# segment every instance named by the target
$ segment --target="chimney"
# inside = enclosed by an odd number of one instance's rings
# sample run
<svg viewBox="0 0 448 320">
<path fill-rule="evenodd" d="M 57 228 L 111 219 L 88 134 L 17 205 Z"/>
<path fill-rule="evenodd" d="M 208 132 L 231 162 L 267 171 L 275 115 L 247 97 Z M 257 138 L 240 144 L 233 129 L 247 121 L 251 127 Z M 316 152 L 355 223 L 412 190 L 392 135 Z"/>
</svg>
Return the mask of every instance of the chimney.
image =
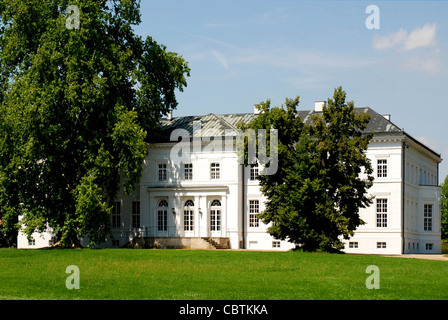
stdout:
<svg viewBox="0 0 448 320">
<path fill-rule="evenodd" d="M 170 121 L 172 120 L 172 110 L 170 110 L 167 114 L 167 120 Z"/>
<path fill-rule="evenodd" d="M 258 115 L 260 113 L 260 109 L 257 108 L 257 105 L 254 105 L 254 115 Z"/>
<path fill-rule="evenodd" d="M 383 116 L 386 120 L 390 121 L 390 114 L 384 114 Z"/>
<path fill-rule="evenodd" d="M 327 106 L 325 101 L 315 101 L 315 112 L 321 112 L 323 111 L 323 107 Z"/>
</svg>

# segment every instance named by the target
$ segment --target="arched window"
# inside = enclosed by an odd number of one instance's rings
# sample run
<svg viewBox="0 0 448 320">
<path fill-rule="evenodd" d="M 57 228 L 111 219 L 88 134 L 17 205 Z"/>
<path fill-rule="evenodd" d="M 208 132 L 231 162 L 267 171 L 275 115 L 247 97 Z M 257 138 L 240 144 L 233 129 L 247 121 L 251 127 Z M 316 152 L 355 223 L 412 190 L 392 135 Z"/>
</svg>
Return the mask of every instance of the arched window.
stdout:
<svg viewBox="0 0 448 320">
<path fill-rule="evenodd" d="M 160 200 L 158 204 L 157 215 L 157 230 L 160 231 L 167 231 L 167 222 L 168 202 L 165 200 Z"/>
<path fill-rule="evenodd" d="M 211 204 L 210 217 L 210 230 L 213 231 L 221 231 L 221 203 L 219 200 L 215 199 L 216 200 L 213 200 Z"/>
<path fill-rule="evenodd" d="M 158 204 L 158 207 L 168 207 L 168 202 L 165 200 L 160 200 Z"/>
<path fill-rule="evenodd" d="M 194 219 L 193 221 L 194 215 L 194 202 L 191 200 L 187 200 L 184 205 L 184 231 L 193 231 Z"/>
<path fill-rule="evenodd" d="M 194 207 L 194 202 L 192 200 L 188 200 L 186 201 L 184 206 L 187 207 Z"/>
</svg>

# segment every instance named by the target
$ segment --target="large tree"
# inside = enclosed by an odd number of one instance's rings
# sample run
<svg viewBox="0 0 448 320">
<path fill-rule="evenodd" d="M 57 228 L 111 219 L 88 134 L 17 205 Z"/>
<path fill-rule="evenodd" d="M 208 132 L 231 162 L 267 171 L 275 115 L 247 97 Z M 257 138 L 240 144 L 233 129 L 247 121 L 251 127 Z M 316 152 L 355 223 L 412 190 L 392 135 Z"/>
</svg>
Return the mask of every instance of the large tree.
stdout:
<svg viewBox="0 0 448 320">
<path fill-rule="evenodd" d="M 4 231 L 12 237 L 18 226 L 18 217 L 22 216 L 21 224 L 28 235 L 35 231 L 41 231 L 49 227 L 55 230 L 63 246 L 78 245 L 80 237 L 90 236 L 91 243 L 103 242 L 110 233 L 110 205 L 121 186 L 128 193 L 132 191 L 135 180 L 140 177 L 142 162 L 147 152 L 147 142 L 156 136 L 160 117 L 177 106 L 175 91 L 184 89 L 189 70 L 187 62 L 178 54 L 169 52 L 150 37 L 144 39 L 134 33 L 132 26 L 140 23 L 139 0 L 27 0 L 1 0 L 0 5 L 0 217 Z M 79 9 L 79 26 L 73 19 L 73 12 L 66 9 L 70 6 Z"/>
<path fill-rule="evenodd" d="M 371 205 L 371 198 L 366 194 L 373 181 L 371 164 L 365 153 L 372 134 L 363 134 L 369 119 L 369 114 L 355 112 L 353 102 L 345 102 L 346 95 L 340 86 L 334 92 L 333 99 L 329 99 L 322 112 L 313 115 L 308 123 L 303 124 L 297 115 L 298 99 L 287 99 L 284 107 L 270 108 L 269 101 L 258 105 L 261 112 L 247 127 L 243 125 L 241 129 L 267 129 L 276 128 L 278 132 L 278 171 L 272 175 L 260 175 L 259 179 L 262 192 L 267 197 L 266 208 L 260 216 L 264 223 L 271 223 L 268 232 L 277 239 L 288 240 L 310 251 L 320 249 L 328 251 L 341 249 L 343 245 L 341 238 L 347 239 L 354 234 L 354 230 L 363 223 L 359 216 L 359 209 Z"/>
</svg>

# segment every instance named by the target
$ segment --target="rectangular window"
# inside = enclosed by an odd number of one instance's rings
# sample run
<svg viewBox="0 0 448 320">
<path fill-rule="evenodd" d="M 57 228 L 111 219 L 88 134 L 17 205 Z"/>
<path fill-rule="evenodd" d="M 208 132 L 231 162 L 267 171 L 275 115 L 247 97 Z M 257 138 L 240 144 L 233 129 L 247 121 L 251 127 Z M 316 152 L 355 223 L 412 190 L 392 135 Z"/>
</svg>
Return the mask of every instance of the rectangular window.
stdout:
<svg viewBox="0 0 448 320">
<path fill-rule="evenodd" d="M 377 242 L 377 249 L 386 249 L 386 242 Z"/>
<path fill-rule="evenodd" d="M 167 210 L 165 209 L 162 209 L 158 210 L 158 231 L 167 231 Z"/>
<path fill-rule="evenodd" d="M 35 240 L 36 239 L 32 238 L 28 240 L 28 245 L 31 246 L 35 246 Z"/>
<path fill-rule="evenodd" d="M 424 207 L 424 231 L 432 231 L 433 227 L 432 218 L 433 209 L 433 205 L 431 204 L 425 204 Z"/>
<path fill-rule="evenodd" d="M 376 211 L 377 223 L 377 227 L 382 227 L 380 228 L 387 227 L 387 218 L 388 208 L 387 199 L 377 199 L 376 202 Z"/>
<path fill-rule="evenodd" d="M 167 165 L 165 164 L 159 164 L 158 167 L 158 180 L 161 181 L 166 181 L 167 179 Z"/>
<path fill-rule="evenodd" d="M 430 251 L 433 250 L 433 244 L 431 243 L 426 243 L 426 250 Z"/>
<path fill-rule="evenodd" d="M 349 242 L 349 248 L 358 248 L 358 242 Z"/>
<path fill-rule="evenodd" d="M 121 204 L 118 200 L 118 202 L 114 202 L 114 206 L 113 207 L 111 216 L 112 218 L 112 226 L 113 228 L 117 228 L 121 227 Z"/>
<path fill-rule="evenodd" d="M 119 247 L 119 240 L 114 239 L 113 241 L 112 239 L 112 243 L 113 247 Z"/>
<path fill-rule="evenodd" d="M 249 203 L 249 227 L 259 227 L 259 221 L 258 217 L 259 211 L 259 200 L 250 200 Z"/>
<path fill-rule="evenodd" d="M 211 163 L 211 179 L 220 179 L 220 164 L 218 163 Z"/>
<path fill-rule="evenodd" d="M 140 226 L 140 203 L 139 201 L 136 201 L 132 202 L 132 227 L 135 228 L 139 228 Z"/>
<path fill-rule="evenodd" d="M 259 174 L 259 170 L 258 165 L 251 165 L 250 170 L 250 180 L 253 181 L 257 180 L 257 178 Z"/>
<path fill-rule="evenodd" d="M 190 164 L 184 164 L 184 180 L 192 180 L 193 178 L 193 170 L 191 162 Z"/>
<path fill-rule="evenodd" d="M 184 210 L 184 231 L 193 231 L 193 218 L 194 214 L 192 213 L 195 211 L 191 210 Z"/>
<path fill-rule="evenodd" d="M 272 248 L 280 248 L 280 241 L 272 241 Z"/>
<path fill-rule="evenodd" d="M 377 159 L 377 176 L 378 178 L 383 177 L 387 177 L 388 172 L 387 167 L 387 160 L 383 159 L 379 159 L 378 161 Z"/>
</svg>

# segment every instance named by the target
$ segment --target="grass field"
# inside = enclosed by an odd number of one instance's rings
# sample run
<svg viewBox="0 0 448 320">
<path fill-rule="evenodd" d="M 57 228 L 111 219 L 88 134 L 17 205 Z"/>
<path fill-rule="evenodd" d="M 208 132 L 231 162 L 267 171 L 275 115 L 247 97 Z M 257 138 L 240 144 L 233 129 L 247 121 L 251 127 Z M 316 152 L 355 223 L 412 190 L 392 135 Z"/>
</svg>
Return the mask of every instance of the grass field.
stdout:
<svg viewBox="0 0 448 320">
<path fill-rule="evenodd" d="M 350 299 L 448 299 L 448 262 L 375 256 L 292 252 L 215 251 L 110 249 L 52 250 L 32 250 L 0 249 L 0 299 L 119 299 L 154 299 L 177 300 L 216 299 L 243 300 Z M 67 290 L 65 283 L 68 276 L 65 271 L 68 265 L 77 265 L 80 271 L 80 289 Z M 368 265 L 377 265 L 380 272 L 380 289 L 367 289 L 365 283 L 368 276 L 365 272 Z"/>
</svg>

